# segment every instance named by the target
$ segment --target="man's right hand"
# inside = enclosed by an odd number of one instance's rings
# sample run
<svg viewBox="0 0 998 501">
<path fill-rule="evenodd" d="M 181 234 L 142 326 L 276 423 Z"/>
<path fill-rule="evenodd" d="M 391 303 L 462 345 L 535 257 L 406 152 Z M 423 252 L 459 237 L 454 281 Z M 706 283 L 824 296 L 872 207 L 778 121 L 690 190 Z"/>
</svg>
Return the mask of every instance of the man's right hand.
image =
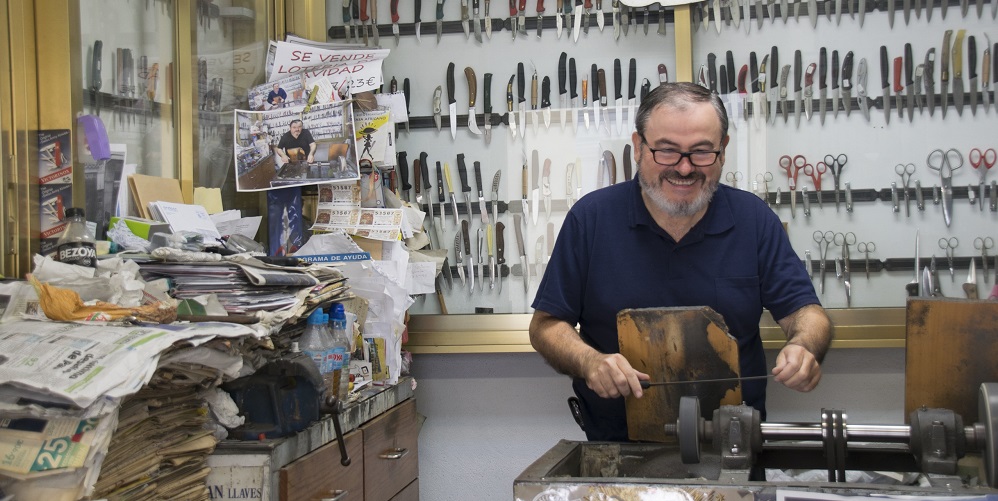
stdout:
<svg viewBox="0 0 998 501">
<path fill-rule="evenodd" d="M 641 398 L 644 394 L 639 382 L 650 380 L 650 376 L 634 369 L 622 354 L 598 354 L 587 362 L 587 367 L 584 374 L 588 387 L 602 398 L 612 398 L 625 397 L 632 394 L 637 398 Z"/>
</svg>

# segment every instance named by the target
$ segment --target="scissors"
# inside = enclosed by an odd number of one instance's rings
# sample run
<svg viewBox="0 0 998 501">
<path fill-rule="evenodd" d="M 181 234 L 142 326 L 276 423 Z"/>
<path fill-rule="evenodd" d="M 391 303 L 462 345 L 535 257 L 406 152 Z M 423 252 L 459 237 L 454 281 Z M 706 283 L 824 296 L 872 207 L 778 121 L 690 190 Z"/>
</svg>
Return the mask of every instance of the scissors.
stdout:
<svg viewBox="0 0 998 501">
<path fill-rule="evenodd" d="M 906 164 L 899 164 L 895 166 L 895 173 L 901 177 L 904 190 L 904 197 L 906 212 L 906 217 L 910 217 L 910 204 L 909 183 L 915 170 L 915 165 L 911 163 Z"/>
<path fill-rule="evenodd" d="M 822 232 L 820 230 L 813 232 L 813 240 L 817 243 L 819 250 L 818 254 L 820 258 L 819 265 L 820 278 L 819 285 L 819 293 L 823 294 L 826 272 L 826 263 L 827 253 L 835 238 L 835 234 L 831 231 Z"/>
<path fill-rule="evenodd" d="M 927 160 L 928 167 L 939 172 L 942 188 L 942 195 L 944 219 L 946 226 L 950 226 L 952 219 L 952 211 L 953 199 L 952 180 L 953 172 L 963 166 L 964 161 L 962 155 L 958 150 L 952 148 L 945 151 L 938 149 L 934 150 L 928 155 Z"/>
<path fill-rule="evenodd" d="M 994 247 L 994 240 L 990 237 L 977 237 L 974 241 L 974 245 L 975 249 L 980 250 L 983 264 L 982 268 L 985 276 L 985 283 L 987 283 L 988 277 L 988 250 Z"/>
<path fill-rule="evenodd" d="M 869 265 L 869 254 L 876 251 L 876 247 L 875 243 L 871 242 L 860 242 L 857 246 L 857 250 L 865 255 L 865 262 L 866 278 L 869 279 L 870 268 Z"/>
<path fill-rule="evenodd" d="M 769 193 L 769 183 L 773 181 L 774 177 L 769 171 L 764 173 L 756 175 L 756 184 L 761 183 L 763 187 L 764 199 L 769 206 L 770 204 L 768 195 Z"/>
<path fill-rule="evenodd" d="M 968 155 L 971 165 L 978 174 L 980 179 L 979 184 L 979 189 L 978 193 L 981 199 L 979 206 L 979 210 L 983 211 L 984 202 L 985 180 L 987 173 L 995 164 L 998 159 L 998 155 L 994 148 L 988 148 L 983 151 L 977 148 L 973 148 Z M 981 169 L 982 165 L 985 168 Z"/>
<path fill-rule="evenodd" d="M 738 183 L 743 177 L 741 172 L 734 171 L 726 173 L 725 178 L 728 182 L 730 182 L 732 187 L 738 188 Z"/>
<path fill-rule="evenodd" d="M 836 156 L 833 156 L 829 154 L 824 157 L 824 163 L 833 176 L 836 210 L 839 211 L 840 197 L 840 178 L 843 169 L 848 160 L 847 155 L 843 153 Z"/>
<path fill-rule="evenodd" d="M 951 279 L 955 279 L 954 260 L 954 253 L 955 249 L 959 244 L 959 240 L 955 237 L 946 238 L 944 237 L 939 239 L 938 244 L 941 249 L 944 250 L 947 260 L 948 267 L 951 274 Z"/>
<path fill-rule="evenodd" d="M 792 191 L 796 191 L 799 171 L 803 169 L 807 163 L 806 159 L 802 155 L 798 155 L 791 157 L 788 155 L 784 155 L 780 157 L 779 162 L 780 167 L 785 170 L 787 174 L 789 187 Z"/>
<path fill-rule="evenodd" d="M 824 162 L 818 162 L 816 165 L 806 164 L 803 169 L 804 173 L 812 179 L 817 195 L 818 205 L 823 207 L 822 196 L 821 189 L 822 191 L 821 180 L 822 175 L 829 169 Z"/>
<path fill-rule="evenodd" d="M 852 232 L 843 233 L 839 232 L 834 234 L 833 239 L 834 244 L 843 248 L 842 254 L 845 259 L 849 254 L 849 246 L 854 245 L 857 243 L 856 235 Z"/>
</svg>

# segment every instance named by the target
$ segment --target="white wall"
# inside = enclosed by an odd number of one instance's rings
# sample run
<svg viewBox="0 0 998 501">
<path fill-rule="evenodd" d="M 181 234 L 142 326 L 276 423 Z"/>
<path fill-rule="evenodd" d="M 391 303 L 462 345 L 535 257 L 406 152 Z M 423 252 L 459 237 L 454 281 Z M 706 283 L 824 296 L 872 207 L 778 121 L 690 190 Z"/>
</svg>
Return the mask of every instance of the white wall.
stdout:
<svg viewBox="0 0 998 501">
<path fill-rule="evenodd" d="M 570 379 L 556 373 L 535 353 L 512 354 L 415 355 L 412 372 L 418 384 L 416 392 L 418 412 L 426 417 L 419 438 L 420 499 L 438 501 L 474 499 L 480 501 L 512 499 L 513 480 L 528 466 L 561 439 L 585 440 L 585 436 L 572 419 L 565 399 L 572 395 Z M 904 392 L 904 353 L 902 349 L 836 349 L 825 359 L 823 383 L 812 393 L 801 394 L 771 383 L 768 400 L 769 420 L 779 422 L 817 422 L 822 407 L 846 410 L 850 422 L 869 424 L 895 424 L 903 422 Z M 777 353 L 767 352 L 770 367 Z"/>
</svg>

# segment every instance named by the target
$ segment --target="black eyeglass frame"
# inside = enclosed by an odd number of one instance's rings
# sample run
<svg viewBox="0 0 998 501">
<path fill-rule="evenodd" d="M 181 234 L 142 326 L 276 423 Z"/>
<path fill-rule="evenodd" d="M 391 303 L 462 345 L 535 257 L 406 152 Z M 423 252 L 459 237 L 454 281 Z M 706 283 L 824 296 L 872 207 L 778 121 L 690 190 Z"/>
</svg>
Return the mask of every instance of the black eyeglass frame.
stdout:
<svg viewBox="0 0 998 501">
<path fill-rule="evenodd" d="M 688 159 L 692 166 L 700 168 L 710 167 L 716 163 L 722 150 L 679 152 L 671 151 L 671 153 L 675 153 L 679 155 L 679 159 L 672 163 L 663 163 L 657 158 L 659 152 L 667 152 L 663 149 L 653 149 L 647 141 L 643 134 L 639 134 L 643 143 L 652 153 L 653 161 L 662 166 L 669 167 L 674 167 L 680 164 L 684 158 Z M 694 160 L 693 155 L 698 155 L 700 154 L 714 154 L 712 160 L 708 163 L 699 163 Z"/>
</svg>

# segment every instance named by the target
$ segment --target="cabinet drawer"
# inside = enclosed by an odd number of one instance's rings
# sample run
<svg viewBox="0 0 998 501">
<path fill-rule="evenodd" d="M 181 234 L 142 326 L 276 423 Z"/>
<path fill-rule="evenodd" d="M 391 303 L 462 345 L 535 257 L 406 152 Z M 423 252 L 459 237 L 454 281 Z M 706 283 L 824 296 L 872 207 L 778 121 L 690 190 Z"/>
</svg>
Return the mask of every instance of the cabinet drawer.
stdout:
<svg viewBox="0 0 998 501">
<path fill-rule="evenodd" d="M 356 430 L 343 436 L 351 462 L 348 467 L 340 464 L 341 457 L 338 442 L 334 440 L 280 469 L 280 501 L 317 501 L 321 499 L 333 497 L 332 492 L 336 490 L 346 490 L 346 494 L 339 501 L 363 501 L 364 497 L 363 487 L 364 449 L 363 432 Z"/>
<path fill-rule="evenodd" d="M 417 430 L 416 408 L 415 399 L 411 398 L 389 411 L 361 427 L 364 437 L 364 481 L 366 501 L 388 501 L 418 477 Z"/>
<path fill-rule="evenodd" d="M 393 501 L 419 501 L 419 490 L 418 479 L 416 479 L 390 500 Z"/>
</svg>

